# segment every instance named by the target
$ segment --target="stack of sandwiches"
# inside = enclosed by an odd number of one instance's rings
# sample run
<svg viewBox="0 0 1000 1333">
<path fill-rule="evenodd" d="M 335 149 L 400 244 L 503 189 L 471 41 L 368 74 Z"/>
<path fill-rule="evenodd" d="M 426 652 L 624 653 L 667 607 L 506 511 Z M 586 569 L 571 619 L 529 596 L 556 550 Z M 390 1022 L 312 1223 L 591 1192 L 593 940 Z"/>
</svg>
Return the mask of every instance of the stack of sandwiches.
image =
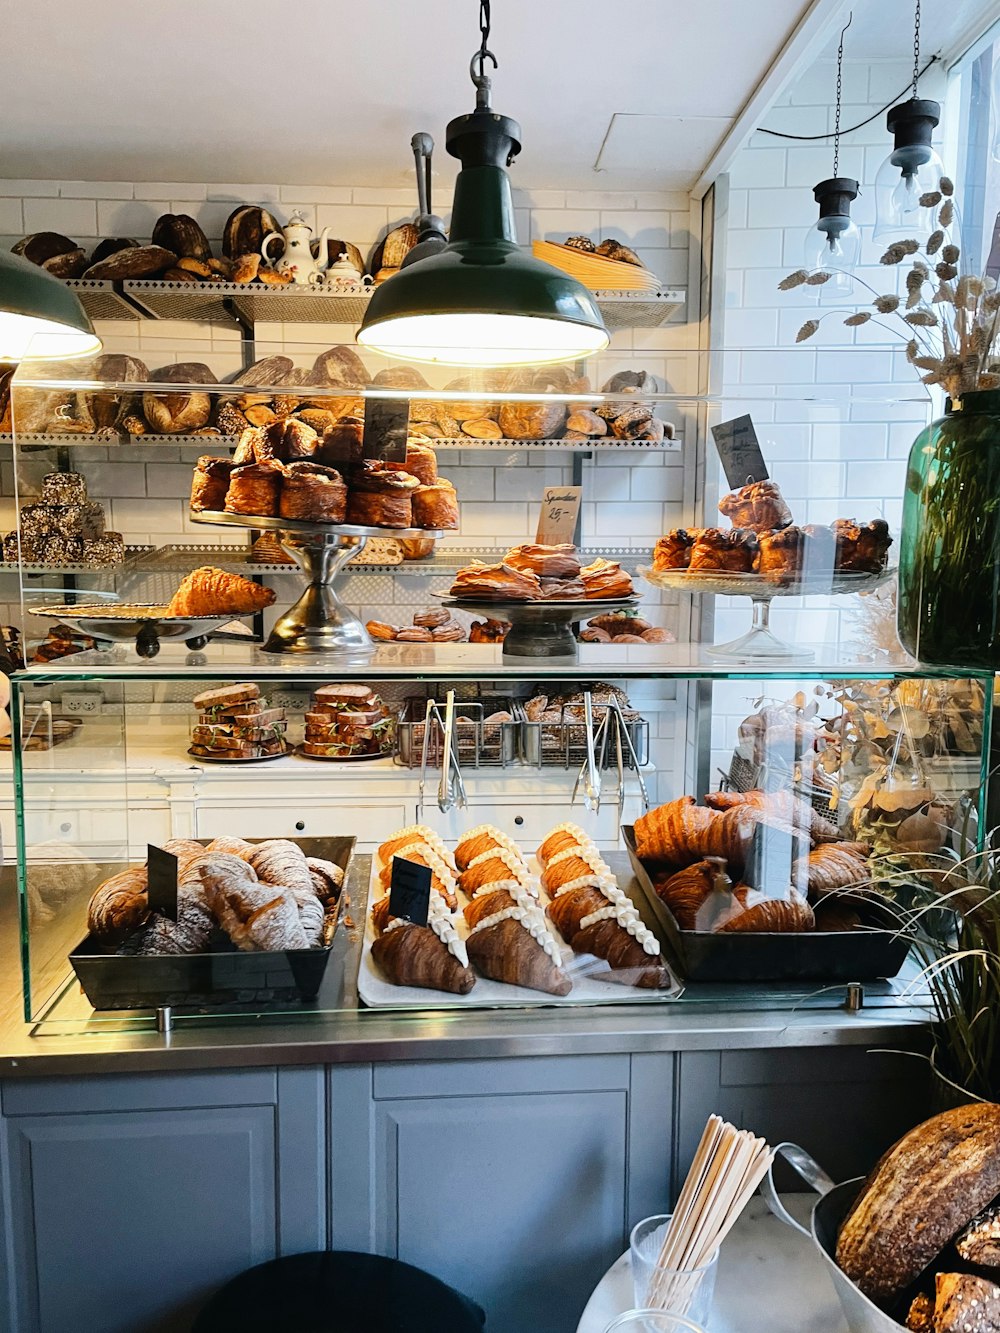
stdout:
<svg viewBox="0 0 1000 1333">
<path fill-rule="evenodd" d="M 325 684 L 314 693 L 311 709 L 305 716 L 305 736 L 302 753 L 311 757 L 328 759 L 377 756 L 391 752 L 395 736 L 396 718 L 379 696 L 363 683 Z"/>
<path fill-rule="evenodd" d="M 232 761 L 276 757 L 287 752 L 286 736 L 287 724 L 284 708 L 271 708 L 255 683 L 242 683 L 207 690 L 195 696 L 193 702 L 199 712 L 193 729 L 189 754 L 224 761 Z"/>
</svg>

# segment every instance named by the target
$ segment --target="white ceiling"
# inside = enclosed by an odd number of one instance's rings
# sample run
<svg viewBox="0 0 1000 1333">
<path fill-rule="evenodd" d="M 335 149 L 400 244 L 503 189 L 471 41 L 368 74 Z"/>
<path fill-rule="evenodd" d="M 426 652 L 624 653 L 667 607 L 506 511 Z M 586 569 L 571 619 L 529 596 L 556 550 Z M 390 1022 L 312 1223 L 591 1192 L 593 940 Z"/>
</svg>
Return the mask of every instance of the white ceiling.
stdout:
<svg viewBox="0 0 1000 1333">
<path fill-rule="evenodd" d="M 408 185 L 412 177 L 411 134 L 427 129 L 439 144 L 438 173 L 449 180 L 455 168 L 443 152 L 444 124 L 474 105 L 467 65 L 479 39 L 477 0 L 288 0 L 172 0 L 164 5 L 125 0 L 48 0 L 40 5 L 6 5 L 0 51 L 0 176 L 19 178 Z M 499 60 L 493 104 L 522 124 L 524 147 L 512 174 L 515 184 L 531 188 L 685 188 L 692 183 L 803 16 L 818 0 L 494 0 L 492 46 Z"/>
<path fill-rule="evenodd" d="M 845 38 L 845 60 L 863 58 L 911 60 L 915 0 L 858 0 L 848 7 L 854 14 Z M 964 52 L 954 46 L 977 36 L 992 22 L 1000 18 L 1000 4 L 995 0 L 921 0 L 921 65 L 934 53 L 956 58 Z M 823 55 L 835 58 L 842 21 Z"/>
</svg>

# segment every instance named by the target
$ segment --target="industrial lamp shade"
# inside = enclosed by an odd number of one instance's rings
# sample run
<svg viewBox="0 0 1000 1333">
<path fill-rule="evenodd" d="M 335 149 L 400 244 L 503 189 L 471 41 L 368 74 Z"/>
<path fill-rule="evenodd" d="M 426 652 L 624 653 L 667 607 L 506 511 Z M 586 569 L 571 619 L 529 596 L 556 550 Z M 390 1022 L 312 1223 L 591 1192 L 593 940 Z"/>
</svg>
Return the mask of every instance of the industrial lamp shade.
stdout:
<svg viewBox="0 0 1000 1333">
<path fill-rule="evenodd" d="M 591 292 L 569 275 L 522 252 L 517 245 L 511 189 L 505 165 L 519 148 L 520 127 L 507 117 L 478 110 L 448 124 L 447 149 L 464 164 L 456 180 L 450 242 L 440 253 L 418 260 L 383 282 L 373 293 L 356 341 L 398 359 L 470 366 L 492 366 L 551 363 L 588 356 L 608 346 L 609 336 Z"/>
<path fill-rule="evenodd" d="M 25 357 L 66 358 L 88 355 L 99 350 L 101 343 L 75 293 L 47 272 L 19 256 L 0 252 L 0 361 L 16 361 Z"/>
</svg>

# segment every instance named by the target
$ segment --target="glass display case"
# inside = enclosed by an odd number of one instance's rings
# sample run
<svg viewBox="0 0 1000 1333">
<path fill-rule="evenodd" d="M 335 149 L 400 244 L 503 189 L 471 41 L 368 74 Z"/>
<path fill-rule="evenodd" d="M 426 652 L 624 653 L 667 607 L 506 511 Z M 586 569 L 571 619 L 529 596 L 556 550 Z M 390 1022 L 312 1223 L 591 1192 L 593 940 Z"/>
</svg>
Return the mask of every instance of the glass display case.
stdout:
<svg viewBox="0 0 1000 1333">
<path fill-rule="evenodd" d="M 18 524 L 4 544 L 18 581 L 27 667 L 12 679 L 13 760 L 25 1013 L 38 1032 L 152 1026 L 158 1009 L 194 1023 L 267 1012 L 308 1014 L 596 1004 L 841 1004 L 849 981 L 863 981 L 871 1003 L 892 1003 L 916 972 L 905 927 L 940 891 L 943 875 L 982 840 L 993 698 L 990 678 L 914 663 L 894 640 L 891 559 L 904 480 L 899 441 L 928 404 L 876 394 L 776 400 L 768 390 L 699 395 L 704 357 L 672 350 L 502 377 L 359 363 L 353 347 L 281 351 L 240 366 L 203 364 L 186 351 L 155 376 L 125 355 L 19 371 L 13 393 Z M 787 515 L 740 527 L 738 504 L 760 475 L 733 478 L 725 505 L 712 429 L 749 415 Z M 405 852 L 430 874 L 431 894 L 412 920 L 373 912 Z M 837 519 L 882 541 L 874 558 L 862 563 Z M 271 936 L 255 935 L 257 921 L 294 909 L 311 914 Z M 879 477 L 857 470 L 862 443 L 882 467 Z M 428 973 L 414 961 L 421 940 L 436 957 Z M 781 560 L 758 564 L 775 532 Z"/>
</svg>

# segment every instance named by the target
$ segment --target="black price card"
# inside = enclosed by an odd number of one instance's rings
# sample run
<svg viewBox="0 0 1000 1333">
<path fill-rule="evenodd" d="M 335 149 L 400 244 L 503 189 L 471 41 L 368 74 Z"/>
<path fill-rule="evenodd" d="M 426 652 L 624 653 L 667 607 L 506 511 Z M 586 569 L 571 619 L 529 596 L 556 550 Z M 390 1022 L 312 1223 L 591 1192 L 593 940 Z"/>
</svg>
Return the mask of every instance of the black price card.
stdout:
<svg viewBox="0 0 1000 1333">
<path fill-rule="evenodd" d="M 793 863 L 801 856 L 807 855 L 810 845 L 809 831 L 770 827 L 758 823 L 751 842 L 743 878 L 749 886 L 775 898 L 784 898 L 791 883 Z"/>
<path fill-rule="evenodd" d="M 769 476 L 756 435 L 751 416 L 745 415 L 712 427 L 712 433 L 730 488 L 737 489 L 751 482 L 767 480 Z"/>
<path fill-rule="evenodd" d="M 173 920 L 177 920 L 178 857 L 156 846 L 147 845 L 147 897 L 150 909 Z"/>
<path fill-rule="evenodd" d="M 363 458 L 394 462 L 405 462 L 409 415 L 409 400 L 367 398 L 365 402 L 363 437 Z"/>
<path fill-rule="evenodd" d="M 430 868 L 395 856 L 392 860 L 389 913 L 391 917 L 402 918 L 414 924 L 423 926 L 427 924 L 431 890 L 432 876 Z"/>
</svg>

